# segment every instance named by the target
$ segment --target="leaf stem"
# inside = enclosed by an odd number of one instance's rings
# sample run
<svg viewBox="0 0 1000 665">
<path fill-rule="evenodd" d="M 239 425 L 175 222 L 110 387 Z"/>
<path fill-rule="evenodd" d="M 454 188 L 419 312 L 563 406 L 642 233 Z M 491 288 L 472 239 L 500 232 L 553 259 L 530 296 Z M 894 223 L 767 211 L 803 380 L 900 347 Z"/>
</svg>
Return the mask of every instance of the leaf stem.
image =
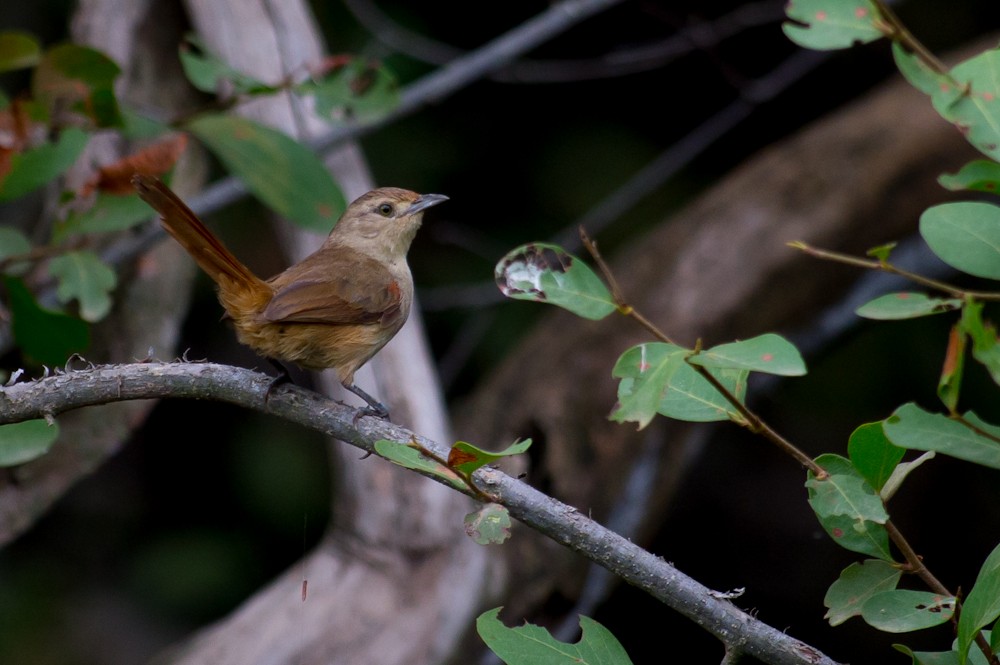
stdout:
<svg viewBox="0 0 1000 665">
<path fill-rule="evenodd" d="M 705 367 L 691 363 L 686 359 L 689 365 L 710 383 L 738 412 L 744 419 L 743 425 L 756 434 L 763 436 L 806 467 L 819 479 L 827 478 L 828 473 L 818 465 L 807 455 L 773 429 L 759 416 L 747 407 Z M 595 243 L 581 226 L 579 232 L 583 244 L 590 254 L 607 282 L 613 298 L 621 313 L 631 318 L 661 341 L 677 345 L 665 333 L 627 302 L 610 268 L 602 258 Z M 700 350 L 700 340 L 691 354 L 697 354 Z"/>
<path fill-rule="evenodd" d="M 916 55 L 925 65 L 936 73 L 951 78 L 950 69 L 913 35 L 884 0 L 873 0 L 885 24 L 887 37 L 898 42 L 904 47 Z"/>
<path fill-rule="evenodd" d="M 957 298 L 970 298 L 989 301 L 1000 301 L 1000 293 L 992 292 L 966 290 L 947 283 L 920 275 L 898 267 L 886 261 L 867 259 L 837 252 L 814 247 L 802 241 L 788 242 L 789 246 L 816 258 L 833 261 L 861 268 L 876 270 L 898 275 L 913 282 L 929 288 L 937 290 Z"/>
</svg>

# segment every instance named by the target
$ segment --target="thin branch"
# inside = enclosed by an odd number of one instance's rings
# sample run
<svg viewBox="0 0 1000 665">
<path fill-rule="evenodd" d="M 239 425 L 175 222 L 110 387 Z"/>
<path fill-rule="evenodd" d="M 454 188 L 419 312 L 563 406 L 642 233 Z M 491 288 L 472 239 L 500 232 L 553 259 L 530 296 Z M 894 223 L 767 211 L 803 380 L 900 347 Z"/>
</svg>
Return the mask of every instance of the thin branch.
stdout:
<svg viewBox="0 0 1000 665">
<path fill-rule="evenodd" d="M 938 74 L 951 77 L 949 68 L 918 40 L 915 37 L 901 21 L 885 0 L 873 0 L 887 27 L 887 37 L 898 42 L 909 51 L 913 53 L 929 68 Z"/>
<path fill-rule="evenodd" d="M 356 410 L 297 386 L 283 386 L 265 400 L 271 377 L 245 369 L 215 364 L 150 362 L 61 372 L 53 376 L 0 388 L 0 424 L 54 416 L 72 409 L 125 400 L 174 397 L 220 400 L 273 415 L 324 433 L 373 454 L 376 440 L 412 441 L 444 458 L 448 447 L 390 423 L 366 416 L 353 423 Z M 741 611 L 729 601 L 716 598 L 710 590 L 663 560 L 593 521 L 576 510 L 493 468 L 485 467 L 473 474 L 476 485 L 485 493 L 496 498 L 519 521 L 592 560 L 686 616 L 729 645 L 735 645 L 753 658 L 778 665 L 836 665 L 828 656 Z M 429 476 L 460 492 L 441 478 Z"/>
<path fill-rule="evenodd" d="M 973 298 L 979 300 L 1000 301 L 1000 293 L 992 292 L 968 290 L 900 268 L 886 261 L 866 259 L 833 251 L 817 248 L 800 241 L 787 243 L 790 247 L 800 250 L 811 256 L 862 268 L 881 271 L 897 275 L 917 284 L 942 292 L 957 298 Z"/>
</svg>

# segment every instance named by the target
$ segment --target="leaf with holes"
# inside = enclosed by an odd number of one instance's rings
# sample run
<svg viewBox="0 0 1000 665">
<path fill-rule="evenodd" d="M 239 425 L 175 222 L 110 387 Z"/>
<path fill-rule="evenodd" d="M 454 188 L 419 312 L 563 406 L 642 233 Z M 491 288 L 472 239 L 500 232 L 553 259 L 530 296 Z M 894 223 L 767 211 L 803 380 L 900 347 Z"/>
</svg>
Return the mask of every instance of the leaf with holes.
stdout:
<svg viewBox="0 0 1000 665">
<path fill-rule="evenodd" d="M 277 88 L 266 84 L 233 68 L 207 49 L 202 41 L 195 35 L 189 33 L 179 47 L 179 58 L 186 77 L 193 86 L 203 92 L 230 97 L 245 94 L 259 94 L 276 92 Z"/>
<path fill-rule="evenodd" d="M 955 598 L 922 591 L 894 589 L 890 591 L 884 591 L 873 595 L 862 606 L 861 616 L 870 625 L 885 632 L 894 633 L 908 632 L 936 626 L 949 621 L 954 613 Z"/>
<path fill-rule="evenodd" d="M 400 95 L 396 78 L 390 70 L 366 59 L 356 58 L 331 74 L 317 81 L 308 81 L 296 88 L 297 92 L 315 95 L 316 113 L 326 120 L 372 120 L 385 115 L 399 104 Z"/>
<path fill-rule="evenodd" d="M 860 563 L 853 563 L 842 571 L 838 579 L 831 585 L 824 598 L 824 605 L 828 610 L 824 618 L 828 619 L 831 626 L 839 625 L 854 616 L 860 616 L 863 604 L 876 593 L 895 589 L 902 574 L 898 567 L 882 560 L 867 560 Z"/>
<path fill-rule="evenodd" d="M 955 310 L 962 306 L 962 300 L 954 298 L 947 299 L 930 297 L 925 294 L 917 292 L 898 292 L 880 296 L 856 309 L 855 313 L 862 317 L 875 320 L 897 320 L 915 318 Z"/>
<path fill-rule="evenodd" d="M 745 370 L 785 376 L 800 376 L 806 373 L 805 364 L 797 348 L 779 335 L 769 333 L 743 341 L 719 345 L 690 356 L 689 362 L 706 367 L 713 368 Z"/>
<path fill-rule="evenodd" d="M 477 632 L 491 650 L 505 663 L 531 663 L 541 665 L 631 665 L 631 661 L 622 646 L 608 630 L 594 620 L 580 615 L 581 639 L 573 644 L 560 642 L 553 638 L 547 629 L 527 623 L 516 628 L 508 628 L 497 618 L 502 607 L 487 611 L 478 617 L 476 623 Z"/>
<path fill-rule="evenodd" d="M 556 245 L 537 242 L 523 245 L 512 250 L 498 262 L 495 271 L 496 283 L 501 292 L 508 298 L 550 303 L 565 308 L 579 316 L 593 320 L 603 319 L 617 309 L 610 292 L 597 275 L 582 261 Z"/>
<path fill-rule="evenodd" d="M 464 519 L 465 532 L 478 544 L 484 545 L 493 544 L 501 544 L 510 538 L 512 525 L 509 513 L 506 507 L 495 503 L 487 503 L 478 510 L 466 515 Z"/>
<path fill-rule="evenodd" d="M 874 4 L 868 0 L 790 0 L 785 7 L 786 14 L 791 21 L 785 22 L 782 26 L 784 32 L 789 39 L 803 47 L 821 50 L 826 50 L 846 48 L 858 43 L 868 43 L 884 36 L 876 22 L 879 18 L 879 14 Z"/>
</svg>

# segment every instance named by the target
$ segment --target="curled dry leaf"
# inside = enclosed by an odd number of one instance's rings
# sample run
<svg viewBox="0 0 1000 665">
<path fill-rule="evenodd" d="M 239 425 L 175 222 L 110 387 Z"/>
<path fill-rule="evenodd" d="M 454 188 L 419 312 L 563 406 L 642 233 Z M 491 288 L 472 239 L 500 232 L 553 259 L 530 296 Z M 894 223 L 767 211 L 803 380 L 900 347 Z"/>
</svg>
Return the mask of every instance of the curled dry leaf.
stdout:
<svg viewBox="0 0 1000 665">
<path fill-rule="evenodd" d="M 130 179 L 136 174 L 159 176 L 170 170 L 184 152 L 188 139 L 186 134 L 176 134 L 168 138 L 151 145 L 102 168 L 98 172 L 81 190 L 81 196 L 89 196 L 95 189 L 118 195 L 127 195 L 135 192 Z"/>
</svg>

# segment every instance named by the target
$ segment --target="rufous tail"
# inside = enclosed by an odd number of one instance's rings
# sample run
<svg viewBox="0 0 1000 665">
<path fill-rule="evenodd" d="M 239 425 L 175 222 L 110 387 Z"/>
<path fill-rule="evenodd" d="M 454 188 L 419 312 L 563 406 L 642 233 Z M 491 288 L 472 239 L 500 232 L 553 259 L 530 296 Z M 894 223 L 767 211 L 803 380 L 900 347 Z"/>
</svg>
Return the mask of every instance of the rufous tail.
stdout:
<svg viewBox="0 0 1000 665">
<path fill-rule="evenodd" d="M 156 178 L 136 173 L 132 181 L 141 198 L 161 215 L 161 222 L 165 229 L 183 246 L 196 262 L 223 291 L 233 293 L 267 290 L 267 286 L 228 250 L 215 235 L 210 232 L 200 220 L 177 195 Z"/>
</svg>

